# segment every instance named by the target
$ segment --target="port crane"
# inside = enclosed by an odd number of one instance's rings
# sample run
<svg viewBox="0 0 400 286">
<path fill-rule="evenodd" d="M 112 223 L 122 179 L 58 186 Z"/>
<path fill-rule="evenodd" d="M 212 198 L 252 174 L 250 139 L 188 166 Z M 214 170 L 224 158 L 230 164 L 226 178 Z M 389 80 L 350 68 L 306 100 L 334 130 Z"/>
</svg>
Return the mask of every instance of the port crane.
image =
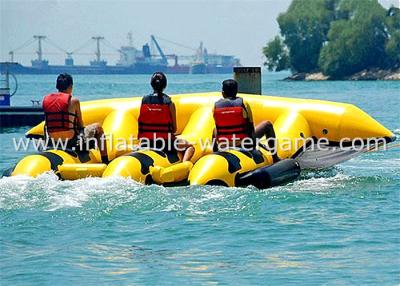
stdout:
<svg viewBox="0 0 400 286">
<path fill-rule="evenodd" d="M 160 56 L 162 60 L 162 62 L 167 64 L 168 62 L 168 58 L 169 58 L 173 59 L 174 63 L 174 66 L 178 66 L 179 65 L 178 60 L 178 58 L 184 58 L 192 60 L 194 56 L 190 55 L 179 55 L 179 56 L 175 54 L 165 54 L 161 48 L 161 47 L 156 39 L 157 38 L 153 35 L 151 35 L 151 39 L 155 46 L 159 54 L 160 55 L 151 55 L 154 57 Z M 170 43 L 176 45 L 192 50 L 197 50 L 168 40 L 157 37 L 158 38 L 162 39 L 162 40 Z"/>
<path fill-rule="evenodd" d="M 168 61 L 166 56 L 162 50 L 160 46 L 154 36 L 155 35 L 151 35 L 151 39 L 155 45 L 161 57 L 163 65 L 164 64 L 168 64 Z"/>
<path fill-rule="evenodd" d="M 35 42 L 37 42 L 37 51 L 36 49 L 37 58 L 32 61 L 32 64 L 36 66 L 48 65 L 48 61 L 44 59 L 43 44 L 44 42 L 62 53 L 66 55 L 65 61 L 65 65 L 72 66 L 74 63 L 73 55 L 92 55 L 93 53 L 82 52 L 82 50 L 93 44 L 93 40 L 95 42 L 96 48 L 94 52 L 95 58 L 90 63 L 91 65 L 100 66 L 104 66 L 108 63 L 101 57 L 104 55 L 114 55 L 117 53 L 105 53 L 101 51 L 101 44 L 102 44 L 120 53 L 125 53 L 122 50 L 115 47 L 102 36 L 98 35 L 92 37 L 76 49 L 68 51 L 61 47 L 45 35 L 34 35 L 33 37 L 18 47 L 9 52 L 11 62 L 14 62 L 14 58 L 16 54 L 33 54 L 21 51 L 26 47 L 29 46 Z M 156 48 L 152 49 L 157 53 L 149 53 L 149 56 L 155 58 L 159 57 L 161 59 L 161 63 L 167 65 L 169 59 L 173 59 L 173 66 L 179 66 L 178 59 L 188 59 L 190 62 L 195 57 L 192 55 L 178 55 L 174 53 L 165 53 L 161 47 L 157 39 L 159 39 L 163 41 L 179 47 L 184 48 L 187 50 L 196 51 L 197 49 L 178 43 L 153 35 L 150 36 L 151 44 Z M 129 45 L 133 47 L 132 32 L 128 33 Z M 55 55 L 60 54 L 53 52 L 46 52 L 46 55 Z"/>
<path fill-rule="evenodd" d="M 62 48 L 46 36 L 42 35 L 34 35 L 33 38 L 27 41 L 20 46 L 10 51 L 9 50 L 10 61 L 14 62 L 16 53 L 22 55 L 27 54 L 31 54 L 33 53 L 20 52 L 21 50 L 37 41 L 38 46 L 36 51 L 37 57 L 36 59 L 32 61 L 32 64 L 40 65 L 44 63 L 48 63 L 48 61 L 44 59 L 43 54 L 43 42 L 47 43 L 66 55 L 65 61 L 66 65 L 73 65 L 73 55 L 90 55 L 93 53 L 84 53 L 78 52 L 91 45 L 93 40 L 96 42 L 96 47 L 95 54 L 96 58 L 92 62 L 96 64 L 105 64 L 106 62 L 101 59 L 101 55 L 106 53 L 101 53 L 100 42 L 104 40 L 105 38 L 101 36 L 93 36 L 90 40 L 86 41 L 83 45 L 72 51 L 68 51 Z M 55 55 L 59 53 L 46 52 L 47 55 Z"/>
</svg>

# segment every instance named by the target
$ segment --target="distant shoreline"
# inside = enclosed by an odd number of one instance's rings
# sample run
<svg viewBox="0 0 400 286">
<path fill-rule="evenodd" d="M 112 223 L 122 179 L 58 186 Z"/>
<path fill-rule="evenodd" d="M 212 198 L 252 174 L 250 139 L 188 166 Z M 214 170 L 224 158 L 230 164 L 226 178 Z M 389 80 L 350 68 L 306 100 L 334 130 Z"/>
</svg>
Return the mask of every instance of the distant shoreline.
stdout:
<svg viewBox="0 0 400 286">
<path fill-rule="evenodd" d="M 323 72 L 305 73 L 295 73 L 285 78 L 284 80 L 291 81 L 318 81 L 339 80 L 362 81 L 387 80 L 392 80 L 396 81 L 400 80 L 400 68 L 393 70 L 387 70 L 375 68 L 371 69 L 366 69 L 352 75 L 339 79 L 333 79 L 321 73 Z"/>
</svg>

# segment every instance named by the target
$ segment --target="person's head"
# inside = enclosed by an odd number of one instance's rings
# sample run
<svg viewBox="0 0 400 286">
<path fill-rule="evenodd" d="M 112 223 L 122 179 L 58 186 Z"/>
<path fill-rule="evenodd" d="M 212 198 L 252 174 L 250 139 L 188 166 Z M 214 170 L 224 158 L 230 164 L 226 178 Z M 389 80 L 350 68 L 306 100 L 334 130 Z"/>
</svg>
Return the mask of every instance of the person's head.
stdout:
<svg viewBox="0 0 400 286">
<path fill-rule="evenodd" d="M 222 82 L 222 94 L 224 98 L 235 98 L 237 94 L 238 90 L 238 84 L 235 80 L 231 79 L 227 79 Z"/>
<path fill-rule="evenodd" d="M 155 93 L 162 93 L 165 88 L 166 88 L 167 84 L 167 79 L 164 73 L 160 72 L 156 72 L 152 75 L 151 80 L 151 85 Z"/>
<path fill-rule="evenodd" d="M 57 78 L 56 87 L 59 92 L 70 93 L 72 93 L 73 85 L 73 81 L 72 76 L 66 73 L 62 73 L 64 74 L 60 74 Z"/>
</svg>

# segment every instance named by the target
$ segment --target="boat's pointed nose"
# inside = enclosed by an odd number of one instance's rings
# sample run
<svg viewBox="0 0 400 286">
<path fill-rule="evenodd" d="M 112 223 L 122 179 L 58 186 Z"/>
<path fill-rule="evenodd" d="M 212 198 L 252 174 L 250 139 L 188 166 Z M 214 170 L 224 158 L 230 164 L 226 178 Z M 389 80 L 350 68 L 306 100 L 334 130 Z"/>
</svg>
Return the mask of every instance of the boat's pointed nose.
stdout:
<svg viewBox="0 0 400 286">
<path fill-rule="evenodd" d="M 395 140 L 395 135 L 389 130 L 369 115 L 360 109 L 353 105 L 349 105 L 346 109 L 345 113 L 342 117 L 340 124 L 339 133 L 339 138 L 352 138 L 350 139 L 359 138 L 365 139 L 372 138 L 384 138 L 390 142 Z"/>
</svg>

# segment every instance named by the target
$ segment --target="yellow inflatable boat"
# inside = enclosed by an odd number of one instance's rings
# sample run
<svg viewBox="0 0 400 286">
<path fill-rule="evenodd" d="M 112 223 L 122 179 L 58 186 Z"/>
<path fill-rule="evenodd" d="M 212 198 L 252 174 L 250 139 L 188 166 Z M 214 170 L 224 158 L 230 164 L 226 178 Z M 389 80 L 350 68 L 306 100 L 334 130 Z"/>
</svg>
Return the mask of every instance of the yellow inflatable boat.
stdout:
<svg viewBox="0 0 400 286">
<path fill-rule="evenodd" d="M 195 148 L 195 153 L 191 162 L 181 162 L 181 154 L 172 152 L 168 153 L 155 150 L 136 150 L 137 122 L 141 101 L 140 97 L 132 98 L 108 99 L 85 102 L 81 105 L 83 120 L 85 125 L 97 122 L 101 123 L 107 137 L 108 155 L 112 161 L 109 165 L 101 164 L 99 152 L 95 149 L 85 153 L 69 150 L 50 150 L 27 156 L 17 163 L 9 174 L 13 176 L 20 175 L 36 176 L 46 171 L 54 171 L 60 178 L 70 180 L 92 176 L 97 177 L 119 176 L 128 177 L 142 183 L 175 184 L 180 183 L 196 185 L 214 184 L 229 186 L 239 186 L 252 184 L 261 187 L 275 185 L 295 178 L 303 168 L 323 168 L 346 160 L 360 153 L 352 148 L 346 152 L 336 148 L 344 142 L 348 145 L 356 139 L 362 144 L 371 139 L 377 140 L 375 145 L 393 140 L 394 136 L 391 132 L 360 109 L 350 104 L 313 100 L 242 94 L 238 94 L 251 105 L 255 124 L 265 120 L 273 122 L 278 141 L 284 139 L 288 148 L 284 148 L 283 144 L 278 143 L 278 154 L 281 159 L 287 159 L 272 165 L 272 156 L 266 148 L 261 147 L 252 151 L 233 149 L 212 153 L 212 133 L 215 126 L 212 111 L 213 104 L 221 97 L 220 92 L 175 95 L 171 97 L 176 106 L 177 114 L 177 135 L 192 143 Z M 27 131 L 26 137 L 34 139 L 44 138 L 44 122 Z M 310 147 L 320 139 L 324 139 L 325 151 L 310 151 Z"/>
</svg>

